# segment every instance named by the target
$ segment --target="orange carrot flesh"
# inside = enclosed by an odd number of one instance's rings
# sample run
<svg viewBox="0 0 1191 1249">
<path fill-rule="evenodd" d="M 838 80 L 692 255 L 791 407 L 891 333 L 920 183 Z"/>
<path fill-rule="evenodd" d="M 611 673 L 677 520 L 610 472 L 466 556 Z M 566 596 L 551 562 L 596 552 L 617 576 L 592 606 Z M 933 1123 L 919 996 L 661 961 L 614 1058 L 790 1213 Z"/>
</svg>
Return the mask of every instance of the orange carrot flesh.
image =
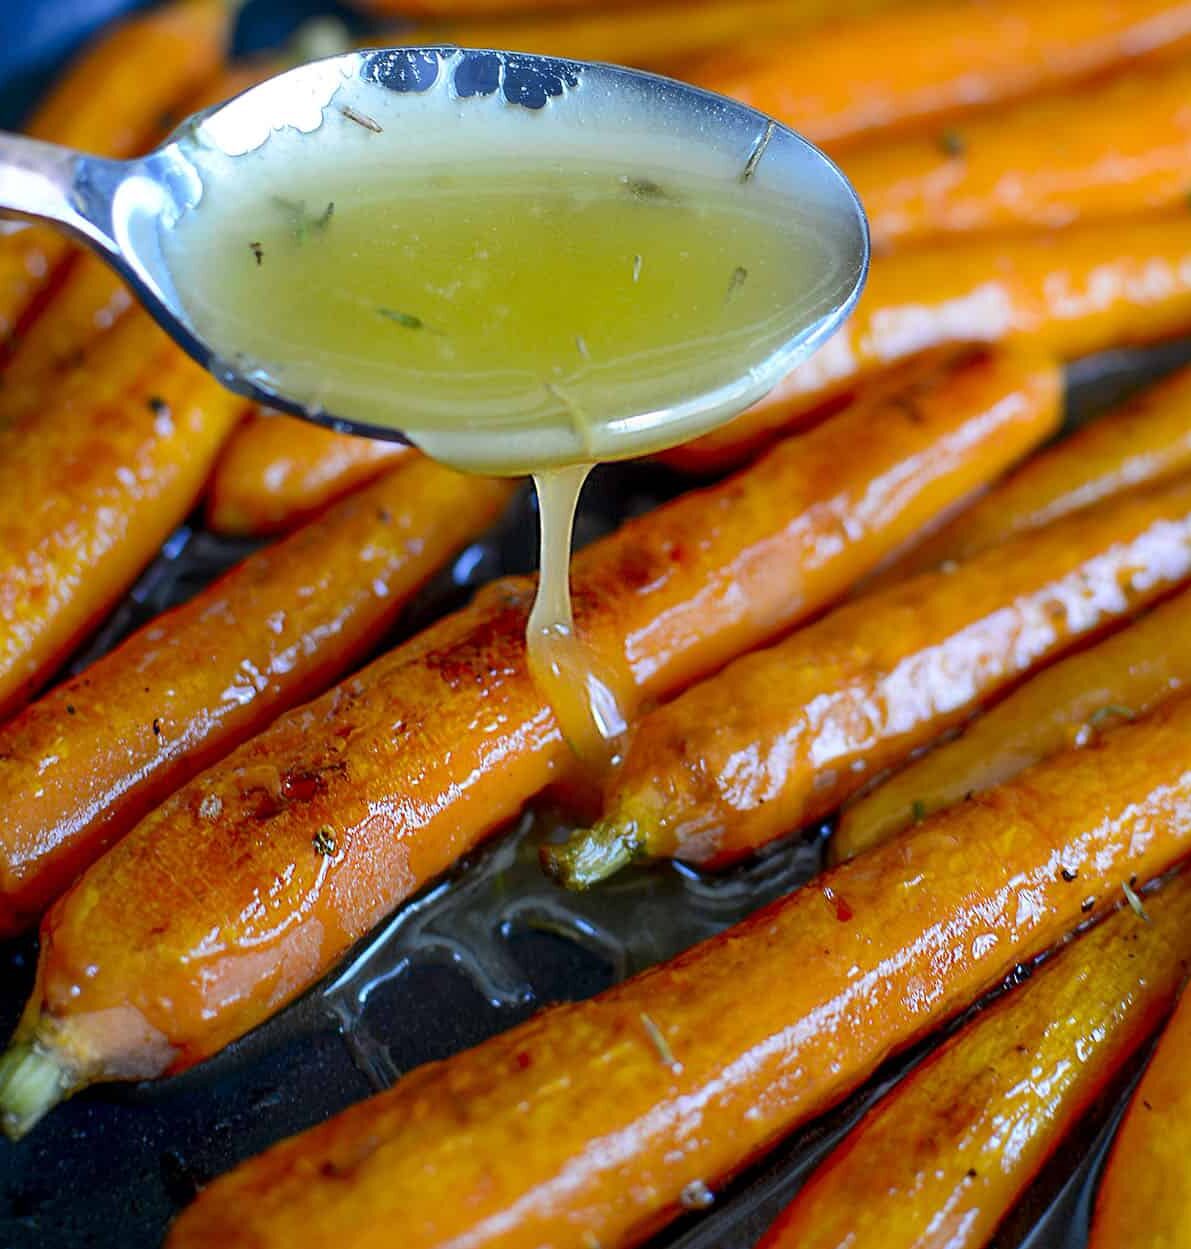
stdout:
<svg viewBox="0 0 1191 1249">
<path fill-rule="evenodd" d="M 111 267 L 88 250 L 73 247 L 61 270 L 51 297 L 40 302 L 34 314 L 26 317 L 3 365 L 3 384 L 0 388 L 0 422 L 10 421 L 36 407 L 56 375 L 82 362 L 82 353 L 134 305 L 132 294 Z M 180 106 L 183 115 L 219 103 L 267 77 L 281 63 L 252 63 L 228 68 Z M 150 143 L 166 137 L 166 128 L 147 137 Z"/>
<path fill-rule="evenodd" d="M 1186 211 L 1187 188 L 1191 183 L 1191 112 L 1184 107 L 1191 89 L 1191 62 L 1184 57 L 1167 66 L 1146 67 L 1106 82 L 1084 85 L 963 120 L 941 131 L 849 149 L 840 160 L 864 206 L 875 247 L 885 248 L 924 243 L 951 234 L 1029 227 L 1062 227 L 1074 222 L 1118 219 L 1171 209 Z"/>
<path fill-rule="evenodd" d="M 1191 1139 L 1191 1087 L 1186 1077 L 1191 1056 L 1191 995 L 1185 992 L 1180 1005 L 1168 1025 L 1129 1106 L 1110 1155 L 1095 1206 L 1089 1249 L 1176 1249 L 1191 1242 L 1191 1180 L 1186 1163 Z"/>
<path fill-rule="evenodd" d="M 685 470 L 707 471 L 740 461 L 770 440 L 778 430 L 804 421 L 831 396 L 853 390 L 866 378 L 915 353 L 956 339 L 1025 340 L 1066 360 L 1109 347 L 1155 341 L 1191 327 L 1191 220 L 1172 220 L 1090 225 L 1057 232 L 1029 232 L 984 239 L 956 240 L 875 259 L 857 309 L 839 332 L 765 398 L 725 427 L 664 454 L 661 459 Z"/>
<path fill-rule="evenodd" d="M 833 859 L 848 859 L 893 837 L 911 823 L 1006 781 L 1033 764 L 1074 744 L 1086 743 L 1106 727 L 1145 712 L 1191 682 L 1191 593 L 1184 592 L 1117 634 L 1046 669 L 974 721 L 957 738 L 934 749 L 843 810 L 831 842 Z"/>
<path fill-rule="evenodd" d="M 423 460 L 386 476 L 279 544 L 256 553 L 186 604 L 152 621 L 81 675 L 57 687 L 0 729 L 0 794 L 7 813 L 0 837 L 0 936 L 21 930 L 109 845 L 175 789 L 286 710 L 326 688 L 373 644 L 420 585 L 455 551 L 494 521 L 514 488 L 511 482 L 461 476 Z"/>
<path fill-rule="evenodd" d="M 904 0 L 804 0 L 795 6 L 784 0 L 670 0 L 653 4 L 611 8 L 599 7 L 420 23 L 416 28 L 394 32 L 393 43 L 449 44 L 482 49 L 499 47 L 540 54 L 656 69 L 671 67 L 685 59 L 763 33 L 805 28 L 827 16 L 840 17 L 887 8 Z"/>
<path fill-rule="evenodd" d="M 1148 880 L 1191 851 L 1191 700 L 1182 698 L 1109 735 L 1088 750 L 1066 753 L 981 798 L 939 815 L 889 845 L 840 867 L 726 932 L 588 1002 L 558 1007 L 467 1052 L 414 1071 L 390 1090 L 275 1148 L 211 1185 L 175 1225 L 167 1249 L 382 1248 L 399 1225 L 404 1249 L 445 1246 L 582 1249 L 594 1242 L 611 1249 L 638 1244 L 681 1212 L 682 1193 L 698 1181 L 713 1189 L 776 1141 L 856 1088 L 881 1062 L 966 1006 L 1020 962 L 1048 948 L 1090 915 L 1120 902 L 1122 879 Z"/>
<path fill-rule="evenodd" d="M 885 584 L 953 560 L 965 559 L 981 551 L 1122 492 L 1191 471 L 1191 369 L 1182 369 L 1022 464 L 953 519 L 893 563 L 873 584 Z"/>
<path fill-rule="evenodd" d="M 571 887 L 586 888 L 630 857 L 672 857 L 717 867 L 760 849 L 770 841 L 834 810 L 872 775 L 901 761 L 1028 673 L 1191 577 L 1191 482 L 1179 482 L 1151 494 L 1124 497 L 975 558 L 951 572 L 931 573 L 848 604 L 773 647 L 741 657 L 718 674 L 648 715 L 632 731 L 621 768 L 610 777 L 604 817 L 592 831 L 577 833 L 565 847 L 544 847 L 549 869 Z"/>
<path fill-rule="evenodd" d="M 982 1249 L 1024 1188 L 1091 1104 L 1109 1085 L 1170 1010 L 1191 961 L 1191 881 L 1180 875 L 1144 900 L 1148 923 L 1126 907 L 1053 957 L 1027 984 L 997 1001 L 916 1069 L 871 1111 L 819 1168 L 762 1240 L 761 1249 Z"/>
<path fill-rule="evenodd" d="M 163 117 L 220 68 L 230 33 L 229 5 L 223 0 L 176 0 L 126 20 L 105 33 L 69 68 L 31 118 L 26 129 L 31 136 L 109 158 L 126 158 L 144 149 L 160 129 Z M 0 237 L 0 344 L 17 328 L 34 297 L 73 248 L 66 236 L 47 227 L 33 226 Z"/>
<path fill-rule="evenodd" d="M 865 135 L 923 125 L 978 106 L 1017 98 L 1095 74 L 1122 63 L 1191 46 L 1191 5 L 1175 0 L 1058 0 L 1043 6 L 1024 0 L 1000 0 L 994 5 L 968 0 L 949 4 L 922 3 L 853 21 L 732 46 L 678 69 L 679 75 L 711 90 L 734 97 L 788 124 L 815 142 L 833 148 Z"/>
<path fill-rule="evenodd" d="M 68 378 L 39 411 L 0 431 L 0 547 L 6 554 L 0 573 L 0 715 L 13 712 L 43 683 L 84 635 L 113 605 L 192 506 L 220 446 L 243 411 L 244 400 L 224 390 L 165 337 L 146 313 L 128 315 L 104 342 L 85 378 Z"/>
<path fill-rule="evenodd" d="M 192 1064 L 256 1025 L 311 983 L 385 914 L 508 819 L 572 763 L 560 729 L 528 673 L 524 637 L 533 582 L 513 579 L 486 589 L 474 602 L 311 703 L 289 713 L 166 800 L 80 878 L 43 920 L 40 977 L 18 1039 L 55 1055 L 67 1083 L 152 1075 Z M 977 349 L 913 369 L 908 386 L 930 384 L 938 396 L 912 415 L 859 405 L 804 437 L 782 444 L 752 468 L 708 490 L 686 495 L 578 554 L 571 586 L 580 634 L 641 699 L 671 693 L 838 598 L 863 571 L 967 486 L 971 463 L 993 457 L 1018 424 L 1054 401 L 1054 384 L 1033 363 Z M 313 841 L 328 829 L 337 850 L 329 857 Z M 1019 402 L 1037 389 L 1033 412 Z"/>
<path fill-rule="evenodd" d="M 291 529 L 346 493 L 380 475 L 411 452 L 409 446 L 338 433 L 292 417 L 271 413 L 255 414 L 234 433 L 220 457 L 208 485 L 206 516 L 208 525 L 219 533 L 239 535 L 273 534 Z"/>
</svg>

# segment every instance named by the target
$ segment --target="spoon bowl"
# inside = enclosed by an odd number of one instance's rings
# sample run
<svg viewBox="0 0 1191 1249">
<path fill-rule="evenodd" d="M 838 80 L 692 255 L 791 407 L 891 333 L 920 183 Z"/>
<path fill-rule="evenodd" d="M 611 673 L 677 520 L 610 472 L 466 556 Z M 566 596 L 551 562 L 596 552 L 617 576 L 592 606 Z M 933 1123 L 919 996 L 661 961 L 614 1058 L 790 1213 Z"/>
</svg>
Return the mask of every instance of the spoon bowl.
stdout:
<svg viewBox="0 0 1191 1249">
<path fill-rule="evenodd" d="M 817 246 L 795 314 L 732 357 L 732 363 L 687 394 L 626 388 L 624 410 L 609 415 L 609 437 L 589 448 L 593 459 L 643 453 L 679 439 L 707 431 L 757 400 L 840 324 L 859 296 L 869 261 L 867 226 L 857 198 L 839 169 L 809 142 L 750 108 L 679 82 L 618 67 L 504 52 L 433 47 L 376 49 L 335 56 L 292 69 L 184 122 L 164 145 L 140 160 L 107 161 L 14 135 L 0 135 L 0 213 L 54 222 L 93 248 L 119 271 L 166 332 L 227 387 L 275 408 L 343 430 L 405 441 L 418 424 L 399 429 L 370 419 L 365 408 L 321 385 L 322 367 L 286 371 L 260 353 L 246 355 L 218 312 L 198 326 L 190 294 L 168 249 L 175 231 L 202 213 L 205 203 L 267 161 L 279 170 L 321 160 L 326 177 L 352 190 L 347 170 L 383 162 L 394 180 L 482 155 L 496 167 L 523 159 L 604 153 L 616 145 L 645 154 L 650 166 L 750 186 L 779 212 L 797 213 Z M 570 448 L 541 444 L 538 461 L 566 460 Z M 443 445 L 449 459 L 468 460 L 449 439 Z M 468 430 L 453 431 L 461 448 Z"/>
</svg>

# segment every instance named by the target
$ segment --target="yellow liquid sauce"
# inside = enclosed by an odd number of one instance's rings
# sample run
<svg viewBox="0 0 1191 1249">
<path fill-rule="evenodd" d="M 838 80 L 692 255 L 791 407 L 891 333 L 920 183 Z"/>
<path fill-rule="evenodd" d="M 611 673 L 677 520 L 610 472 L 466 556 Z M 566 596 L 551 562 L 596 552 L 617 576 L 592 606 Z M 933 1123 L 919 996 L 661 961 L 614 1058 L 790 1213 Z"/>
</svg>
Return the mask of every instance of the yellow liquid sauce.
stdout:
<svg viewBox="0 0 1191 1249">
<path fill-rule="evenodd" d="M 594 461 L 646 454 L 705 432 L 745 405 L 750 372 L 836 299 L 841 275 L 814 220 L 793 210 L 789 196 L 710 156 L 639 137 L 626 151 L 576 128 L 550 145 L 525 141 L 542 119 L 531 115 L 452 142 L 416 145 L 417 128 L 386 114 L 389 93 L 379 92 L 329 112 L 315 136 L 277 132 L 259 150 L 238 157 L 199 152 L 203 197 L 161 236 L 163 251 L 181 303 L 200 333 L 237 372 L 262 378 L 314 409 L 405 434 L 430 455 L 461 470 L 536 477 L 543 533 L 540 587 L 527 638 L 532 671 L 578 754 L 605 759 L 625 722 L 612 677 L 596 672 L 573 630 L 567 577 L 572 516 L 584 474 Z"/>
</svg>

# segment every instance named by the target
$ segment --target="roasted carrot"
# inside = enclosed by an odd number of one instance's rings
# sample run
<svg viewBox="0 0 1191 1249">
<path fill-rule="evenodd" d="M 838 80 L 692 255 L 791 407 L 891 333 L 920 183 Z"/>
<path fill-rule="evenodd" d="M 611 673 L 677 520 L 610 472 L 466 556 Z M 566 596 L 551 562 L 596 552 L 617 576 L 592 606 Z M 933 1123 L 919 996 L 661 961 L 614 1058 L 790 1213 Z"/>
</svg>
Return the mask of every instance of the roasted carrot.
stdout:
<svg viewBox="0 0 1191 1249">
<path fill-rule="evenodd" d="M 104 340 L 85 376 L 67 377 L 41 410 L 0 431 L 0 547 L 6 555 L 0 570 L 0 715 L 13 712 L 33 693 L 128 586 L 191 507 L 221 445 L 243 410 L 244 400 L 224 390 L 165 337 L 145 312 L 126 316 Z"/>
<path fill-rule="evenodd" d="M 209 481 L 206 505 L 207 524 L 224 534 L 271 534 L 293 528 L 339 497 L 383 473 L 410 452 L 410 447 L 390 442 L 341 434 L 282 414 L 262 413 L 250 417 L 230 438 Z"/>
<path fill-rule="evenodd" d="M 854 389 L 863 379 L 916 352 L 954 340 L 1028 339 L 1040 349 L 1070 359 L 1112 346 L 1146 342 L 1171 336 L 1191 327 L 1191 218 L 1187 219 L 1081 226 L 1058 232 L 1025 232 L 988 239 L 956 240 L 875 259 L 857 310 L 839 332 L 759 403 L 721 429 L 667 453 L 662 458 L 678 467 L 702 472 L 740 461 L 774 436 L 775 431 L 803 423 L 831 396 Z"/>
<path fill-rule="evenodd" d="M 476 48 L 508 48 L 527 52 L 655 69 L 667 68 L 695 56 L 760 33 L 802 29 L 828 15 L 838 18 L 890 7 L 905 0 L 804 0 L 796 5 L 787 0 L 669 0 L 659 3 L 610 8 L 596 7 L 420 23 L 416 28 L 394 32 L 393 43 L 451 44 Z"/>
<path fill-rule="evenodd" d="M 37 406 L 55 375 L 81 361 L 83 351 L 133 306 L 133 296 L 111 267 L 91 252 L 75 247 L 63 264 L 51 297 L 40 302 L 35 314 L 26 318 L 4 364 L 0 389 L 0 423 L 14 419 Z M 266 77 L 282 63 L 250 63 L 229 68 L 180 106 L 183 116 L 227 99 Z M 166 138 L 166 128 L 150 136 L 150 142 Z"/>
<path fill-rule="evenodd" d="M 1183 874 L 1144 900 L 1147 924 L 1127 906 L 1046 962 L 1027 984 L 1002 997 L 931 1056 L 870 1111 L 817 1170 L 761 1242 L 764 1249 L 982 1249 L 1022 1191 L 1097 1096 L 1105 1090 L 1169 1012 L 1191 962 L 1191 881 Z M 1133 1247 L 1144 1243 L 1131 1238 L 1119 1243 Z"/>
<path fill-rule="evenodd" d="M 557 723 L 528 671 L 524 635 L 533 583 L 512 578 L 485 589 L 475 601 L 313 702 L 289 713 L 166 800 L 80 878 L 43 919 L 39 981 L 17 1039 L 61 1069 L 48 1098 L 93 1080 L 156 1075 L 192 1064 L 253 1027 L 312 982 L 387 912 L 515 814 L 572 761 Z M 638 698 L 663 697 L 826 605 L 927 516 L 970 487 L 973 463 L 999 463 L 1003 445 L 1049 425 L 1055 401 L 1055 376 L 1028 359 L 974 351 L 930 364 L 911 384 L 931 378 L 931 393 L 909 414 L 892 395 L 883 406 L 859 405 L 712 489 L 685 495 L 578 554 L 571 577 L 578 629 L 598 658 Z"/>
<path fill-rule="evenodd" d="M 1103 728 L 1142 713 L 1191 682 L 1191 593 L 1185 592 L 1122 631 L 1038 674 L 999 704 L 971 723 L 960 737 L 935 748 L 844 810 L 831 841 L 832 855 L 838 862 L 890 839 L 909 824 L 1012 778 L 1029 766 L 1069 746 L 1088 743 Z"/>
<path fill-rule="evenodd" d="M 27 129 L 31 136 L 111 158 L 131 157 L 150 143 L 168 113 L 218 70 L 226 49 L 230 28 L 228 0 L 177 0 L 133 17 L 103 33 L 66 72 L 30 120 Z M 66 236 L 47 227 L 31 227 L 0 236 L 0 358 L 37 294 L 73 248 Z"/>
<path fill-rule="evenodd" d="M 175 789 L 289 708 L 326 688 L 371 646 L 425 579 L 464 543 L 493 522 L 514 488 L 511 482 L 465 477 L 420 460 L 385 476 L 279 544 L 254 554 L 185 605 L 152 621 L 108 655 L 25 710 L 0 730 L 0 792 L 7 812 L 0 836 L 0 937 L 25 928 L 97 856 Z"/>
<path fill-rule="evenodd" d="M 1007 108 L 985 112 L 936 132 L 869 144 L 842 154 L 841 163 L 864 205 L 876 248 L 901 247 L 953 234 L 1027 227 L 1065 226 L 1078 221 L 1117 220 L 1175 208 L 1186 212 L 1187 187 L 1191 184 L 1191 111 L 1184 106 L 1191 90 L 1191 61 L 1184 56 L 1165 66 L 1140 68 L 1104 82 L 1082 85 Z"/>
<path fill-rule="evenodd" d="M 1191 369 L 1183 369 L 1138 394 L 1047 450 L 1033 456 L 959 514 L 886 568 L 872 584 L 887 584 L 951 560 L 964 559 L 1016 535 L 1034 529 L 1120 492 L 1166 479 L 1191 470 Z"/>
<path fill-rule="evenodd" d="M 973 107 L 1018 98 L 1142 58 L 1186 48 L 1191 42 L 1191 6 L 1178 0 L 1058 0 L 1041 6 L 1028 0 L 962 0 L 958 3 L 919 3 L 851 22 L 781 35 L 759 34 L 754 41 L 730 45 L 675 71 L 696 84 L 736 98 L 794 127 L 819 144 L 836 147 L 861 136 L 936 122 Z"/>
<path fill-rule="evenodd" d="M 1191 1242 L 1191 1175 L 1186 1164 L 1191 1138 L 1191 1085 L 1186 1077 L 1191 1056 L 1191 994 L 1186 992 L 1168 1025 L 1132 1099 L 1112 1149 L 1097 1198 L 1091 1230 L 1090 1249 L 1176 1249 Z"/>
<path fill-rule="evenodd" d="M 668 857 L 720 867 L 833 810 L 866 781 L 963 720 L 1021 677 L 1191 577 L 1191 482 L 1180 482 L 1149 495 L 1127 496 L 978 556 L 948 572 L 930 573 L 849 603 L 769 649 L 745 655 L 718 674 L 644 717 L 632 730 L 621 765 L 609 778 L 603 817 L 592 830 L 578 831 L 567 844 L 543 846 L 543 860 L 550 873 L 573 889 L 589 887 L 635 859 Z"/>
<path fill-rule="evenodd" d="M 558 1007 L 467 1052 L 415 1071 L 386 1092 L 281 1145 L 212 1184 L 175 1225 L 167 1249 L 383 1248 L 400 1227 L 402 1249 L 494 1248 L 619 1249 L 639 1243 L 681 1212 L 684 1193 L 711 1191 L 781 1137 L 843 1097 L 887 1058 L 969 1004 L 1019 963 L 1048 948 L 1092 913 L 1120 903 L 1122 880 L 1148 881 L 1191 850 L 1191 699 L 1183 698 L 1109 734 L 1093 748 L 1061 755 L 995 792 L 935 817 L 895 842 L 838 868 L 707 942 L 587 1002 Z M 9 1061 L 31 1078 L 40 1068 L 36 1057 Z"/>
</svg>

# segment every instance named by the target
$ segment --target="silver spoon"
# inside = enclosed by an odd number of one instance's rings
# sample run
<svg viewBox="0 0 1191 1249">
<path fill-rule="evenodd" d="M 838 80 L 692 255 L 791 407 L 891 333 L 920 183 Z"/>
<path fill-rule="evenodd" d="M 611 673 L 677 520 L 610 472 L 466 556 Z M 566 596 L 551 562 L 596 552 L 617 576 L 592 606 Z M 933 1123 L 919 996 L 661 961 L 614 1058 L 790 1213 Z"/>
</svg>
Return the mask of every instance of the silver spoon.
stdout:
<svg viewBox="0 0 1191 1249">
<path fill-rule="evenodd" d="M 386 126 L 412 125 L 425 143 L 428 99 L 434 97 L 433 125 L 457 126 L 469 101 L 481 96 L 501 107 L 541 112 L 535 133 L 554 119 L 665 136 L 737 160 L 742 181 L 759 176 L 799 197 L 829 245 L 834 263 L 806 316 L 785 343 L 762 359 L 740 359 L 739 376 L 720 399 L 716 414 L 724 420 L 766 393 L 796 363 L 834 331 L 856 301 L 866 275 L 869 253 L 867 226 L 859 201 L 839 169 L 809 142 L 750 108 L 676 81 L 617 67 L 505 52 L 435 47 L 374 49 L 327 58 L 292 69 L 185 121 L 165 144 L 140 160 L 106 160 L 15 134 L 0 132 L 0 215 L 54 223 L 90 247 L 119 272 L 164 330 L 191 356 L 231 389 L 273 407 L 344 430 L 407 442 L 405 434 L 354 420 L 348 412 L 327 412 L 318 395 L 293 393 L 260 366 L 203 339 L 186 312 L 163 254 L 162 233 L 201 201 L 210 154 L 234 159 L 255 153 L 286 129 L 313 136 L 332 114 L 374 125 L 366 102 L 383 100 Z"/>
</svg>

